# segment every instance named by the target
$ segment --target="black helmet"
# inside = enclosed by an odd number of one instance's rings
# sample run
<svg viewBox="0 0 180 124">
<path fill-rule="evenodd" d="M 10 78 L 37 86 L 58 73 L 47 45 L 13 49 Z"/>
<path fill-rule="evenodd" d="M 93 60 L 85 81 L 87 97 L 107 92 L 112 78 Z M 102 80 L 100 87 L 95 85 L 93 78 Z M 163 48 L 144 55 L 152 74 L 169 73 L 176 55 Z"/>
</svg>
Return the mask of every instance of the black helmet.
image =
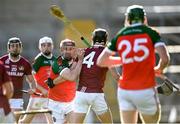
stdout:
<svg viewBox="0 0 180 124">
<path fill-rule="evenodd" d="M 20 39 L 21 38 L 13 37 L 8 40 L 8 44 L 7 45 L 9 49 L 10 45 L 11 44 L 15 43 L 19 43 L 19 44 L 22 48 L 22 43 Z"/>
<path fill-rule="evenodd" d="M 137 5 L 131 5 L 133 6 L 129 6 L 126 11 L 125 15 L 127 15 L 128 19 L 130 22 L 131 23 L 133 21 L 140 21 L 138 20 L 143 21 L 144 21 L 144 16 L 146 16 L 145 10 L 144 10 L 143 6 Z"/>
<path fill-rule="evenodd" d="M 98 28 L 94 30 L 93 33 L 92 37 L 93 43 L 94 45 L 97 41 L 99 43 L 104 42 L 105 45 L 107 41 L 108 34 L 106 30 L 101 28 Z"/>
</svg>

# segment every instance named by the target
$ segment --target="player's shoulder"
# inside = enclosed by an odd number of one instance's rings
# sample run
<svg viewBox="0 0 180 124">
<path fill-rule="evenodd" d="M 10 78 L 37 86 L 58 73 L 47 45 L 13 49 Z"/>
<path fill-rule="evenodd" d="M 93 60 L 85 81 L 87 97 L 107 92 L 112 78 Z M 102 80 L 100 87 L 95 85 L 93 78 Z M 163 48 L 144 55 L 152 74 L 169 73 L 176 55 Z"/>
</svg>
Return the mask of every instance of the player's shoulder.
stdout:
<svg viewBox="0 0 180 124">
<path fill-rule="evenodd" d="M 38 59 L 42 58 L 42 54 L 40 52 L 34 59 L 34 60 L 38 60 Z"/>
<path fill-rule="evenodd" d="M 43 55 L 40 53 L 34 58 L 34 62 L 39 62 L 43 59 Z"/>
<path fill-rule="evenodd" d="M 123 35 L 125 31 L 130 30 L 132 28 L 130 26 L 126 26 L 122 28 L 116 33 L 116 36 Z"/>
<path fill-rule="evenodd" d="M 160 34 L 159 33 L 159 32 L 157 28 L 145 25 L 141 28 L 144 28 L 145 31 L 151 33 L 149 34 L 154 33 Z"/>
<path fill-rule="evenodd" d="M 30 64 L 29 60 L 23 56 L 19 56 L 21 57 L 19 62 L 23 63 L 24 64 Z"/>
<path fill-rule="evenodd" d="M 154 27 L 150 27 L 152 31 L 156 32 L 156 33 L 160 34 L 159 30 L 158 29 Z"/>
<path fill-rule="evenodd" d="M 1 62 L 2 61 L 5 60 L 9 58 L 8 55 L 9 54 L 6 54 L 0 57 Z"/>
<path fill-rule="evenodd" d="M 57 58 L 54 54 L 52 57 L 52 60 L 56 60 Z"/>
</svg>

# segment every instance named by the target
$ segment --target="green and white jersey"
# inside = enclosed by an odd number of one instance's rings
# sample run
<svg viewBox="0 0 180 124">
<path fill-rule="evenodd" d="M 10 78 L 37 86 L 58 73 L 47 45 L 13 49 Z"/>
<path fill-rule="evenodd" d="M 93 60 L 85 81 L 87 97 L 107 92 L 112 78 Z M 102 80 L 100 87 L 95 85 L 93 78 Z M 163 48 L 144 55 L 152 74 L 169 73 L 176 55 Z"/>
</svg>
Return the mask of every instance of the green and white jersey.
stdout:
<svg viewBox="0 0 180 124">
<path fill-rule="evenodd" d="M 46 89 L 48 89 L 48 87 L 46 83 L 45 83 L 50 76 L 50 72 L 51 66 L 53 62 L 56 58 L 57 57 L 51 56 L 52 57 L 47 57 L 41 53 L 37 55 L 34 61 L 33 66 L 34 76 L 36 80 L 39 85 Z M 40 92 L 38 89 L 37 92 Z"/>
<path fill-rule="evenodd" d="M 155 86 L 154 70 L 155 62 L 155 52 L 154 54 L 155 48 L 153 48 L 160 45 L 164 45 L 164 44 L 161 40 L 159 33 L 148 26 L 140 24 L 137 24 L 126 27 L 125 27 L 117 33 L 117 34 L 113 39 L 108 45 L 108 49 L 111 51 L 117 51 L 122 60 L 122 77 L 120 80 L 120 87 L 124 89 L 136 90 L 149 88 Z"/>
</svg>

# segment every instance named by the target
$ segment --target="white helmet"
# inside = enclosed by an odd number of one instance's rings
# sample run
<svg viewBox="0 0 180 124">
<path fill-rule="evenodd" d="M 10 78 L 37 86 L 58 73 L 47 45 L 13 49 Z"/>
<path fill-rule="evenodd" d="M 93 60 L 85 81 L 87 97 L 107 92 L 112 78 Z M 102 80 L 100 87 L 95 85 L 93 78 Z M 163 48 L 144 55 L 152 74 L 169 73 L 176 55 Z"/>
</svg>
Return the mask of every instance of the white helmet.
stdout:
<svg viewBox="0 0 180 124">
<path fill-rule="evenodd" d="M 46 36 L 44 37 L 42 37 L 39 41 L 39 49 L 41 49 L 41 44 L 46 43 L 51 43 L 53 47 L 53 42 L 51 38 Z"/>
</svg>

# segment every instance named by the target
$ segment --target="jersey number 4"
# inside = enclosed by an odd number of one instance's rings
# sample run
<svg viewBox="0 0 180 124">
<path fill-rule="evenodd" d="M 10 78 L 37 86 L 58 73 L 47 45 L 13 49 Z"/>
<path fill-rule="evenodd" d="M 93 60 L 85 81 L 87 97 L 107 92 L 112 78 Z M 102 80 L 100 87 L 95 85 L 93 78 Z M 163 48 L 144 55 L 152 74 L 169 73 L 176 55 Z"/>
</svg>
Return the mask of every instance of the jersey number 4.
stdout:
<svg viewBox="0 0 180 124">
<path fill-rule="evenodd" d="M 130 42 L 131 41 L 126 40 L 122 40 L 118 46 L 118 50 L 121 50 L 123 46 L 126 46 L 125 50 L 122 53 L 122 60 L 124 64 L 133 63 L 134 61 L 136 62 L 140 62 L 146 59 L 149 55 L 149 50 L 147 46 L 145 44 L 147 43 L 147 39 L 145 38 L 138 38 L 134 40 L 134 44 L 133 48 Z M 133 51 L 135 53 L 133 57 L 128 57 L 127 55 L 131 52 Z M 142 51 L 143 51 L 144 54 L 140 55 L 142 56 L 137 56 L 136 53 L 141 51 Z"/>
<path fill-rule="evenodd" d="M 82 63 L 87 65 L 87 68 L 91 68 L 92 65 L 94 65 L 93 59 L 95 55 L 95 51 L 92 51 L 92 52 L 88 54 L 88 55 L 84 57 L 83 61 L 84 62 Z"/>
</svg>

